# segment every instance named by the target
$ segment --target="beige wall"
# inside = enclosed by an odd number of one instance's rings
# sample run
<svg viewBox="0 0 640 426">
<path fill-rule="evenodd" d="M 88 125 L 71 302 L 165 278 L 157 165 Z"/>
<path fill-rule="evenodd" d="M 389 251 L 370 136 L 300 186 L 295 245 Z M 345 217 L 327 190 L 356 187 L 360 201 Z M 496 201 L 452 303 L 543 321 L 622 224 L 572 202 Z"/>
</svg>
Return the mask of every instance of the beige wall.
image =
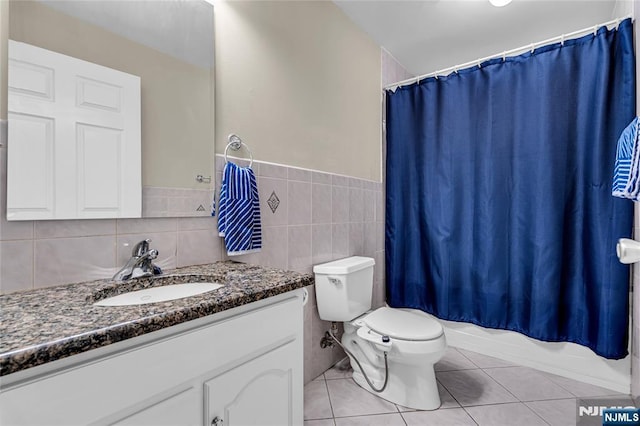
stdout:
<svg viewBox="0 0 640 426">
<path fill-rule="evenodd" d="M 211 88 L 211 70 L 197 67 L 77 19 L 61 13 L 35 2 L 22 0 L 10 2 L 10 38 L 129 73 L 141 76 L 142 104 L 142 134 L 143 186 L 183 188 L 204 188 L 194 180 L 197 174 L 210 175 L 213 165 L 213 142 Z M 0 0 L 6 10 L 6 1 Z M 2 31 L 6 31 L 6 25 L 2 25 Z"/>
<path fill-rule="evenodd" d="M 216 153 L 224 152 L 229 133 L 238 133 L 250 147 L 256 159 L 380 181 L 381 119 L 380 48 L 330 1 L 289 2 L 285 1 L 234 1 L 215 3 L 216 46 Z"/>
</svg>

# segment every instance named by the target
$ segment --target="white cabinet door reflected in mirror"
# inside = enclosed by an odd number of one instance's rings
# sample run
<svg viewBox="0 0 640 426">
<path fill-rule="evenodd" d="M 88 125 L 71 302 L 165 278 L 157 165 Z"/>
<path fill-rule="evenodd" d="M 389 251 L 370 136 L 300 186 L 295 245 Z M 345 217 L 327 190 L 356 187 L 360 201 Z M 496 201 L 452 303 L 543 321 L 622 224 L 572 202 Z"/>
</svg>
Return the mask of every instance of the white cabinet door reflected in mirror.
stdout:
<svg viewBox="0 0 640 426">
<path fill-rule="evenodd" d="M 141 217 L 141 149 L 140 78 L 136 76 L 27 44 L 9 40 L 9 51 L 7 216 L 7 220 Z"/>
</svg>

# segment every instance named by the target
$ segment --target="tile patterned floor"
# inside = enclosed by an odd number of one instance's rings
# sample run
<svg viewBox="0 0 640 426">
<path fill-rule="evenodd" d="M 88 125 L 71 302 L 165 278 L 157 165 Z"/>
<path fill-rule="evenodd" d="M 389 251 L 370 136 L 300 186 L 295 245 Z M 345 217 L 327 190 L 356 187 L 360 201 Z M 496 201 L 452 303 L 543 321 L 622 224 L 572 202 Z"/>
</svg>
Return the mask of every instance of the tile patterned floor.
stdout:
<svg viewBox="0 0 640 426">
<path fill-rule="evenodd" d="M 625 397 L 613 391 L 520 366 L 480 354 L 450 347 L 444 357 L 435 367 L 442 403 L 442 407 L 434 411 L 418 411 L 394 404 L 377 397 L 359 387 L 350 377 L 350 372 L 332 368 L 305 386 L 304 426 L 411 426 L 415 425 L 498 426 L 575 425 L 576 398 L 610 396 Z"/>
</svg>

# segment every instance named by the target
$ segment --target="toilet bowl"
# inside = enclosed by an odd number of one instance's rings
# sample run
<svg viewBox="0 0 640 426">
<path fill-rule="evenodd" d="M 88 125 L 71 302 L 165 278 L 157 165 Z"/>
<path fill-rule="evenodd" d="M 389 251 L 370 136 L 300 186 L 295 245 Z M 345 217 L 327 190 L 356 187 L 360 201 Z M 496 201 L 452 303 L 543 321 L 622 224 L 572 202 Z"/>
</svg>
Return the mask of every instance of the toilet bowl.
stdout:
<svg viewBox="0 0 640 426">
<path fill-rule="evenodd" d="M 410 408 L 425 410 L 437 409 L 441 404 L 433 365 L 442 358 L 446 349 L 446 341 L 442 326 L 436 318 L 420 310 L 383 307 L 370 311 L 374 260 L 362 257 L 352 257 L 315 266 L 317 303 L 320 316 L 325 321 L 344 321 L 344 333 L 340 342 L 346 349 L 352 365 L 354 381 L 363 388 L 391 402 Z M 375 392 L 368 383 L 354 358 L 358 360 L 362 369 L 374 386 L 379 389 L 385 383 L 385 352 L 387 357 L 388 378 L 386 387 L 380 392 Z"/>
</svg>

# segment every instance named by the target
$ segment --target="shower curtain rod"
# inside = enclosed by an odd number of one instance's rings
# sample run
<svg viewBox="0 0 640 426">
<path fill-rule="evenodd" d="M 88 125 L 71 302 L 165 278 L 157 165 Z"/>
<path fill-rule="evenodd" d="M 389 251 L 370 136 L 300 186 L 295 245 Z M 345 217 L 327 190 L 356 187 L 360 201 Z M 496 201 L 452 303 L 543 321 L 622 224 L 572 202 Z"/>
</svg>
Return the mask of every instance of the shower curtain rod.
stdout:
<svg viewBox="0 0 640 426">
<path fill-rule="evenodd" d="M 384 86 L 383 90 L 391 89 L 410 84 L 416 83 L 423 79 L 430 77 L 446 76 L 452 72 L 456 72 L 461 69 L 476 65 L 480 68 L 482 63 L 491 59 L 502 57 L 504 61 L 508 55 L 512 55 L 519 52 L 523 52 L 529 50 L 533 53 L 537 47 L 539 47 L 556 42 L 564 43 L 566 39 L 591 32 L 596 33 L 600 27 L 613 25 L 618 26 L 620 22 L 628 18 L 632 18 L 632 15 L 627 15 L 607 22 L 558 36 L 538 42 L 533 43 L 517 48 L 505 51 L 454 66 L 445 68 L 426 74 L 414 77 Z"/>
</svg>

